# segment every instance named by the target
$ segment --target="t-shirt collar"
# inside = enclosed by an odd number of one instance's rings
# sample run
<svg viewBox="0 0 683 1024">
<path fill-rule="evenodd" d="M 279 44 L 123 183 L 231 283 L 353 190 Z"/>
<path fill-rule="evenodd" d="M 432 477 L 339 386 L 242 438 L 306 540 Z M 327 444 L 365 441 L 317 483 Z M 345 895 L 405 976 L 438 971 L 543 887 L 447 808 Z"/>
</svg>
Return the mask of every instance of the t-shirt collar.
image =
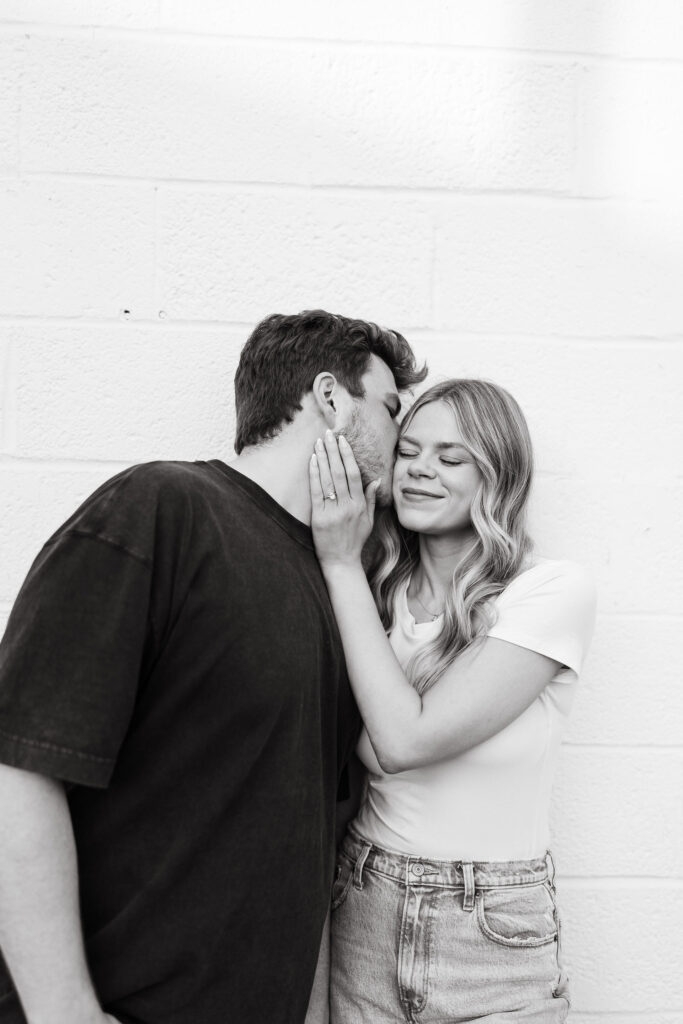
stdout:
<svg viewBox="0 0 683 1024">
<path fill-rule="evenodd" d="M 281 526 L 293 539 L 314 551 L 311 529 L 280 505 L 264 488 L 242 473 L 217 459 L 211 459 L 208 463 L 226 476 L 234 485 L 238 487 L 258 505 L 262 511 Z"/>
</svg>

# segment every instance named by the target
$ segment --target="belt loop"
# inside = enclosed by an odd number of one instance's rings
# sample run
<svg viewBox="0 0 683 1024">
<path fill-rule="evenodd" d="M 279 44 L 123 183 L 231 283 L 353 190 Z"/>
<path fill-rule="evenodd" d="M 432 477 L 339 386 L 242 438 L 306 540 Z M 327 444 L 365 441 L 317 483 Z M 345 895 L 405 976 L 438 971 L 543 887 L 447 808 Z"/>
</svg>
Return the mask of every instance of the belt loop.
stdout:
<svg viewBox="0 0 683 1024">
<path fill-rule="evenodd" d="M 554 889 L 554 883 L 556 870 L 554 860 L 551 851 L 547 850 L 545 855 L 546 865 L 548 872 L 548 878 L 550 886 Z"/>
<path fill-rule="evenodd" d="M 354 887 L 358 890 L 362 890 L 363 886 L 362 875 L 364 866 L 369 853 L 372 847 L 371 843 L 363 842 L 361 851 L 356 861 L 353 875 Z"/>
<path fill-rule="evenodd" d="M 475 892 L 474 869 L 472 862 L 461 862 L 461 866 L 463 874 L 465 889 L 463 903 L 463 910 L 470 911 L 474 910 L 475 900 Z"/>
</svg>

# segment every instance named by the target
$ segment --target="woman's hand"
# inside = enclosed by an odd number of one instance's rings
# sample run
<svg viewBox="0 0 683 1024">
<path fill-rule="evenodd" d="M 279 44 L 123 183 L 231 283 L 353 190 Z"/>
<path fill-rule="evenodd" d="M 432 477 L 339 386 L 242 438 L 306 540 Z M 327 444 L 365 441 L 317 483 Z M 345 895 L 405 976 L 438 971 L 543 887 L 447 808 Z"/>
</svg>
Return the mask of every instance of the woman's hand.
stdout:
<svg viewBox="0 0 683 1024">
<path fill-rule="evenodd" d="M 373 481 L 364 492 L 359 470 L 350 446 L 342 435 L 337 439 L 329 429 L 324 438 L 317 441 L 309 468 L 312 514 L 311 526 L 317 555 L 323 569 L 338 565 L 356 565 L 360 563 L 362 549 L 372 530 L 377 489 L 381 481 Z"/>
</svg>

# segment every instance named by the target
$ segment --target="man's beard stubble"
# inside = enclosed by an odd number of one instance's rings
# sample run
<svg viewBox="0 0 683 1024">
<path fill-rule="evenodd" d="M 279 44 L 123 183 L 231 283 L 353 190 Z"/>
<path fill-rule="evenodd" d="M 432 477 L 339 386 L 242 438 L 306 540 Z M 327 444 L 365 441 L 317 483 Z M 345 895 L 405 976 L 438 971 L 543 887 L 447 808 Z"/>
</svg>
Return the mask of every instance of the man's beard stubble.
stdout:
<svg viewBox="0 0 683 1024">
<path fill-rule="evenodd" d="M 392 504 L 392 486 L 393 464 L 388 468 L 382 464 L 381 452 L 382 445 L 377 435 L 363 419 L 357 407 L 352 410 L 351 420 L 346 429 L 336 432 L 343 434 L 351 447 L 359 469 L 364 490 L 375 480 L 381 477 L 381 481 L 376 500 L 378 506 L 387 506 Z"/>
</svg>

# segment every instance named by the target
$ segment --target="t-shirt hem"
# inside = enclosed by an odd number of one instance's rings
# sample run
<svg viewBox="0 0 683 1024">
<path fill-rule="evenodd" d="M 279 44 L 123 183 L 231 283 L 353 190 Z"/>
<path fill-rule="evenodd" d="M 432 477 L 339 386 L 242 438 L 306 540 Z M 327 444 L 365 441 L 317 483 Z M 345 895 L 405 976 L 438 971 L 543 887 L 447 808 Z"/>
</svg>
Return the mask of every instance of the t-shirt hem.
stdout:
<svg viewBox="0 0 683 1024">
<path fill-rule="evenodd" d="M 374 817 L 371 812 L 363 827 L 358 825 L 358 817 L 352 820 L 347 827 L 347 831 L 353 836 L 386 852 L 403 857 L 415 857 L 448 863 L 467 861 L 477 864 L 496 864 L 543 859 L 550 848 L 550 837 L 543 843 L 493 848 L 476 842 L 464 846 L 461 841 L 452 845 L 446 843 L 439 848 L 429 845 L 422 836 L 414 843 L 407 840 L 395 842 L 383 835 L 382 828 L 373 828 Z"/>
<path fill-rule="evenodd" d="M 0 762 L 10 766 L 30 771 L 73 784 L 105 789 L 110 781 L 114 766 L 113 760 L 64 748 L 46 741 L 31 740 L 5 732 L 0 729 Z"/>
</svg>

